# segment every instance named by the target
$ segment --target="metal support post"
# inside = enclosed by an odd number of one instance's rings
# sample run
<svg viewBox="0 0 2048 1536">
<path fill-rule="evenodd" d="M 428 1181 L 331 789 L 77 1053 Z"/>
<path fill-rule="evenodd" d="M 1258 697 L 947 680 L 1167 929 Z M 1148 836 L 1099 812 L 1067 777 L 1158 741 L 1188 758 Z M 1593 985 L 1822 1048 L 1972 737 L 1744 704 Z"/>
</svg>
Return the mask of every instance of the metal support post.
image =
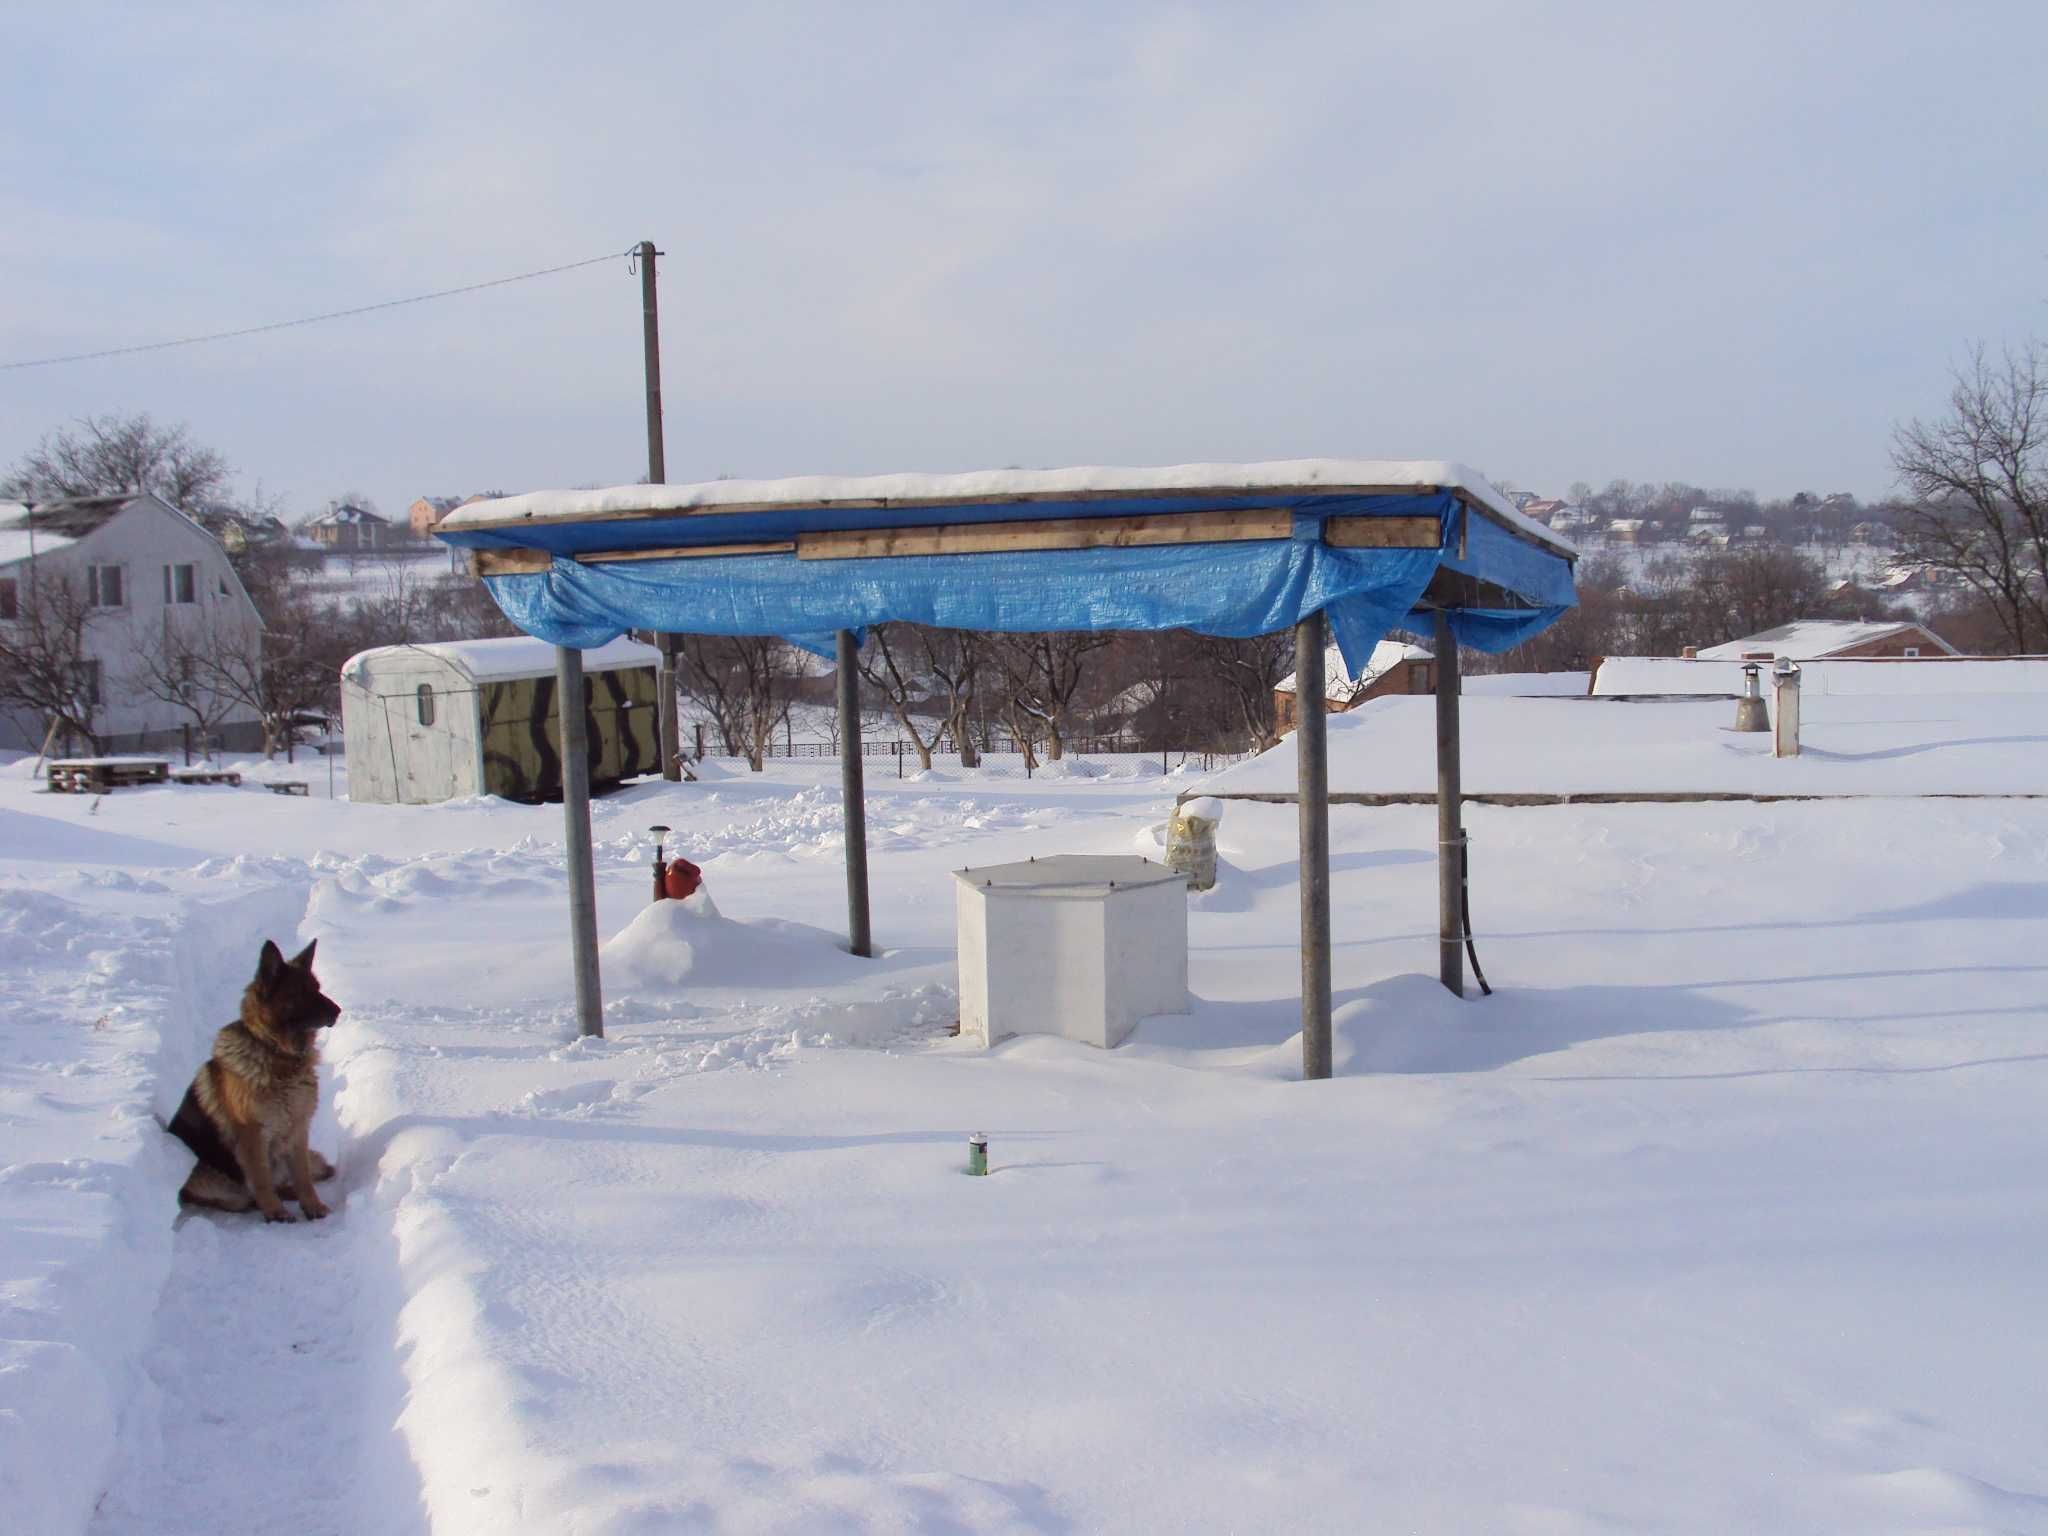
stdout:
<svg viewBox="0 0 2048 1536">
<path fill-rule="evenodd" d="M 862 748 L 858 693 L 857 649 L 853 631 L 839 630 L 836 637 L 837 695 L 842 763 L 842 779 L 849 919 L 849 949 L 853 955 L 872 958 L 865 826 Z"/>
<path fill-rule="evenodd" d="M 1295 630 L 1296 732 L 1300 861 L 1300 922 L 1303 1077 L 1307 1080 L 1327 1079 L 1332 1073 L 1331 1013 L 1332 1009 L 1331 939 L 1325 681 L 1326 622 L 1320 610 L 1302 617 Z"/>
<path fill-rule="evenodd" d="M 1455 995 L 1464 996 L 1462 900 L 1463 842 L 1460 743 L 1460 677 L 1457 646 L 1448 610 L 1440 607 L 1435 611 L 1438 845 L 1440 973 L 1442 984 Z"/>
<path fill-rule="evenodd" d="M 557 707 L 562 775 L 566 862 L 570 902 L 570 930 L 579 1034 L 586 1036 L 603 1036 L 590 812 L 589 764 L 585 709 L 585 680 L 580 650 L 557 646 Z"/>
</svg>

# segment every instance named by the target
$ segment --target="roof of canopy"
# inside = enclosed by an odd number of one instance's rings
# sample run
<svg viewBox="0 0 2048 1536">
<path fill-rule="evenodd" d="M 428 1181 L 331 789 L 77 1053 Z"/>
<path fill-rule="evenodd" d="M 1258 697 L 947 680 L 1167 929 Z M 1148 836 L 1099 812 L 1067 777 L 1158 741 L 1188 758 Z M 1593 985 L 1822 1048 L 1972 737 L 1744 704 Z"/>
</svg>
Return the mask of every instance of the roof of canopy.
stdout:
<svg viewBox="0 0 2048 1536">
<path fill-rule="evenodd" d="M 476 568 L 507 615 L 525 631 L 557 644 L 590 648 L 628 630 L 778 636 L 828 651 L 832 632 L 896 619 L 964 630 L 1188 629 L 1234 637 L 1274 632 L 1322 608 L 1348 661 L 1356 666 L 1385 631 L 1425 609 L 1446 608 L 1461 643 L 1500 651 L 1554 622 L 1574 601 L 1571 544 L 1522 514 L 1480 475 L 1452 462 L 1312 459 L 1267 463 L 718 482 L 537 493 L 462 506 L 434 527 L 437 537 L 474 551 Z"/>
</svg>

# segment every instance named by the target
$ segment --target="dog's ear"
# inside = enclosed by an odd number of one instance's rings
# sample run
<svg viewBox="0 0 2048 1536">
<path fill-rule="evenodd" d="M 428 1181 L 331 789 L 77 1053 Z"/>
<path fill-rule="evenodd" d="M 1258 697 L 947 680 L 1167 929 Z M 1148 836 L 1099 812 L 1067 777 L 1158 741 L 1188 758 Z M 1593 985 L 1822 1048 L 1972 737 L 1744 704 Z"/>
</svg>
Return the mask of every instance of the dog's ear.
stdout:
<svg viewBox="0 0 2048 1536">
<path fill-rule="evenodd" d="M 308 943 L 306 947 L 289 962 L 292 966 L 301 970 L 309 970 L 312 964 L 317 944 L 317 938 Z"/>
<path fill-rule="evenodd" d="M 256 981 L 266 985 L 274 982 L 281 973 L 286 963 L 277 945 L 272 941 L 266 939 L 260 952 Z"/>
</svg>

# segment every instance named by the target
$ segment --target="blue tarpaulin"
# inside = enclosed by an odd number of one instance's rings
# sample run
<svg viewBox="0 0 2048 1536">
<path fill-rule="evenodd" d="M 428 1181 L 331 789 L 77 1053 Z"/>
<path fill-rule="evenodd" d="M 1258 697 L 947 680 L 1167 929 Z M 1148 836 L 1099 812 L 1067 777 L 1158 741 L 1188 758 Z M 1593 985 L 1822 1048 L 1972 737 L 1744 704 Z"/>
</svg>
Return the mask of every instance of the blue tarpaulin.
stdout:
<svg viewBox="0 0 2048 1536">
<path fill-rule="evenodd" d="M 449 542 L 474 548 L 540 550 L 553 558 L 546 570 L 485 577 L 496 602 L 522 630 L 556 644 L 588 649 L 630 630 L 729 635 L 777 635 L 828 654 L 834 632 L 897 619 L 964 631 L 1186 630 L 1242 638 L 1291 628 L 1306 614 L 1323 609 L 1348 666 L 1359 667 L 1388 629 L 1410 621 L 1441 566 L 1486 584 L 1488 606 L 1452 607 L 1452 625 L 1461 643 L 1485 651 L 1502 651 L 1552 623 L 1575 602 L 1570 558 L 1554 544 L 1499 526 L 1447 489 L 1428 487 L 1415 494 L 1355 495 L 1226 488 L 1181 496 L 1042 496 L 1023 506 L 1012 499 L 907 505 L 794 505 L 724 512 L 714 507 L 556 520 L 492 521 L 487 512 L 436 531 Z M 578 556 L 792 540 L 820 531 L 1133 516 L 1282 508 L 1291 516 L 1292 536 L 1221 542 L 801 560 L 792 552 L 591 561 Z M 1326 518 L 1434 516 L 1439 532 L 1436 548 L 1352 548 L 1323 542 Z"/>
</svg>

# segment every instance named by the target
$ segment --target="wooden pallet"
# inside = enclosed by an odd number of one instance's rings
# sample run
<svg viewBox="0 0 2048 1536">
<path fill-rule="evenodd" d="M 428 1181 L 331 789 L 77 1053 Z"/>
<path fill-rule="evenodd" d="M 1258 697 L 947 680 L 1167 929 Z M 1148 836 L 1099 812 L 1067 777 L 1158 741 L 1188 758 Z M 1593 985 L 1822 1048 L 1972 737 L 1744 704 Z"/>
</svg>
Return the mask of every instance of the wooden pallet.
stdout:
<svg viewBox="0 0 2048 1536">
<path fill-rule="evenodd" d="M 310 796 L 310 787 L 307 781 L 281 780 L 277 781 L 265 781 L 264 787 L 274 794 L 304 796 Z"/>
<path fill-rule="evenodd" d="M 48 787 L 54 793 L 105 793 L 117 788 L 167 782 L 170 771 L 169 759 L 134 757 L 53 760 L 48 767 Z"/>
<path fill-rule="evenodd" d="M 213 785 L 220 784 L 239 786 L 242 781 L 240 771 L 221 769 L 188 768 L 171 771 L 170 782 L 183 785 Z"/>
</svg>

